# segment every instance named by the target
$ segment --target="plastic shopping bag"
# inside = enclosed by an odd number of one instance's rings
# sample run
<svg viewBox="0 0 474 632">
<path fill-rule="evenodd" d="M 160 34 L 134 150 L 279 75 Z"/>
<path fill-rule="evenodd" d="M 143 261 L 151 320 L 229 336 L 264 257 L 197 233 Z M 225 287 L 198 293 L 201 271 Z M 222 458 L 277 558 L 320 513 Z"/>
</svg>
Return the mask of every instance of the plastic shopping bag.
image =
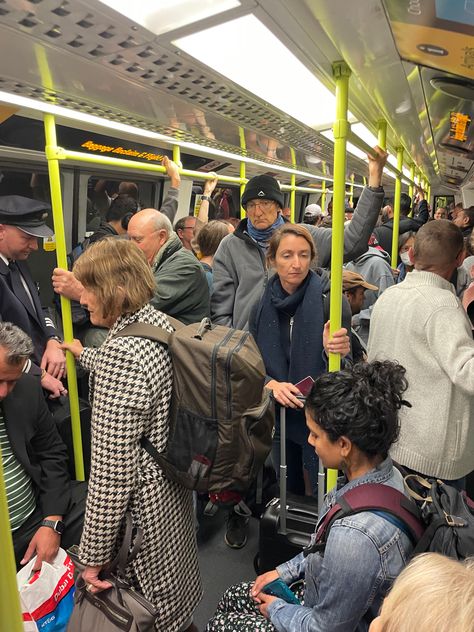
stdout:
<svg viewBox="0 0 474 632">
<path fill-rule="evenodd" d="M 20 596 L 25 632 L 65 632 L 73 607 L 73 598 L 75 589 L 74 582 L 74 566 L 70 558 L 64 550 L 60 548 L 54 561 L 51 565 L 43 561 L 41 570 L 32 574 L 35 558 L 17 573 L 17 584 Z"/>
</svg>

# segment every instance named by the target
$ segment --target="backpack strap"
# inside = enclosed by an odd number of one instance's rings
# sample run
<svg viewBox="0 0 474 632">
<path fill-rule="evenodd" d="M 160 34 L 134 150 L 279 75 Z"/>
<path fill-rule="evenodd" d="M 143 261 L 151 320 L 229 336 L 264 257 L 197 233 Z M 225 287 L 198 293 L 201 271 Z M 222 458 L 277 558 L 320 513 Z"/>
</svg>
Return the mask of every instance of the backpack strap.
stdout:
<svg viewBox="0 0 474 632">
<path fill-rule="evenodd" d="M 146 323 L 139 322 L 130 324 L 113 336 L 113 338 L 125 337 L 132 336 L 145 338 L 156 341 L 168 346 L 171 334 L 171 333 L 161 327 Z M 168 319 L 175 331 L 185 326 L 184 324 L 174 318 L 168 317 Z"/>
<path fill-rule="evenodd" d="M 390 486 L 374 483 L 368 483 L 357 486 L 345 493 L 339 500 L 326 514 L 317 528 L 315 542 L 304 550 L 305 556 L 318 551 L 324 550 L 330 530 L 336 520 L 365 511 L 374 511 L 381 517 L 401 528 L 415 545 L 419 541 L 426 529 L 417 506 L 401 492 Z"/>
</svg>

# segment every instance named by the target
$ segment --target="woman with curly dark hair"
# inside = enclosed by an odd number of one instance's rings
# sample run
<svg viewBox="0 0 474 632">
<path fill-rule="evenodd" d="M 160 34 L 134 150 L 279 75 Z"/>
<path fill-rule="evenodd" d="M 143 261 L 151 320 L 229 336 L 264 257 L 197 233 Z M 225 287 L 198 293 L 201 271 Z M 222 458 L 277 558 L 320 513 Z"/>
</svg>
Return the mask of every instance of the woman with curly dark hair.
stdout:
<svg viewBox="0 0 474 632">
<path fill-rule="evenodd" d="M 377 511 L 365 511 L 335 521 L 329 532 L 324 552 L 311 548 L 273 570 L 257 577 L 253 585 L 246 583 L 229 589 L 224 595 L 213 618 L 206 628 L 208 632 L 232 631 L 239 632 L 271 631 L 288 632 L 366 632 L 372 619 L 376 617 L 384 596 L 407 562 L 413 547 L 412 543 L 399 521 Z M 388 452 L 393 442 L 397 440 L 399 429 L 398 412 L 402 405 L 410 405 L 402 399 L 408 385 L 404 368 L 397 364 L 386 361 L 356 364 L 352 369 L 321 375 L 317 378 L 307 399 L 305 411 L 310 443 L 326 467 L 342 470 L 345 475 L 345 485 L 328 493 L 321 512 L 321 521 L 335 503 L 350 489 L 366 483 L 385 485 L 403 492 L 403 477 L 394 467 Z M 288 585 L 304 578 L 303 605 L 290 604 L 280 598 L 265 593 L 265 586 L 278 578 Z"/>
</svg>

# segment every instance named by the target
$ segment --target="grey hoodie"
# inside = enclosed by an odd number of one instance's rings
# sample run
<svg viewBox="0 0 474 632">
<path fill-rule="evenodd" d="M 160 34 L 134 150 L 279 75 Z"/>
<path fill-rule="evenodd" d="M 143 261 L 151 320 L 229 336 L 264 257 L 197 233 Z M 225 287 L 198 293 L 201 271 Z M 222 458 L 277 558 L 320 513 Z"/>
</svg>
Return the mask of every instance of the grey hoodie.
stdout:
<svg viewBox="0 0 474 632">
<path fill-rule="evenodd" d="M 355 260 L 345 265 L 345 269 L 359 273 L 367 282 L 378 287 L 378 290 L 366 290 L 364 300 L 363 311 L 368 309 L 387 288 L 395 284 L 394 278 L 390 264 L 391 260 L 390 255 L 386 252 L 373 247 L 369 247 L 367 252 L 362 255 Z M 369 319 L 371 316 L 364 316 Z M 363 317 L 361 311 L 361 319 Z"/>
<path fill-rule="evenodd" d="M 211 298 L 211 310 L 212 318 L 215 323 L 247 330 L 250 310 L 262 293 L 270 273 L 266 266 L 264 252 L 246 232 L 247 220 L 243 219 L 240 223 L 235 232 L 225 237 L 220 244 L 213 261 L 213 292 Z M 377 220 L 384 196 L 383 188 L 375 190 L 366 187 L 362 193 L 352 219 L 344 232 L 344 261 L 350 261 L 367 250 L 368 241 Z M 332 229 L 305 225 L 312 235 L 316 247 L 318 264 L 325 269 L 330 266 Z"/>
</svg>

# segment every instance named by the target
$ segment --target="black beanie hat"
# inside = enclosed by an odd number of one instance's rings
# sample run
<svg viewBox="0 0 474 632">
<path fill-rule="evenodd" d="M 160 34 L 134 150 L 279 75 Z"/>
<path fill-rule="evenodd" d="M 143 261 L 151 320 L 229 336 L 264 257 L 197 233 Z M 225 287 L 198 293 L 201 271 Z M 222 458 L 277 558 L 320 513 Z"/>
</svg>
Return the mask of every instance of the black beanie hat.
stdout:
<svg viewBox="0 0 474 632">
<path fill-rule="evenodd" d="M 242 206 L 245 208 L 248 202 L 253 199 L 265 199 L 275 201 L 282 209 L 284 205 L 284 196 L 276 179 L 271 176 L 265 175 L 260 175 L 252 178 L 247 182 L 241 201 Z"/>
</svg>

